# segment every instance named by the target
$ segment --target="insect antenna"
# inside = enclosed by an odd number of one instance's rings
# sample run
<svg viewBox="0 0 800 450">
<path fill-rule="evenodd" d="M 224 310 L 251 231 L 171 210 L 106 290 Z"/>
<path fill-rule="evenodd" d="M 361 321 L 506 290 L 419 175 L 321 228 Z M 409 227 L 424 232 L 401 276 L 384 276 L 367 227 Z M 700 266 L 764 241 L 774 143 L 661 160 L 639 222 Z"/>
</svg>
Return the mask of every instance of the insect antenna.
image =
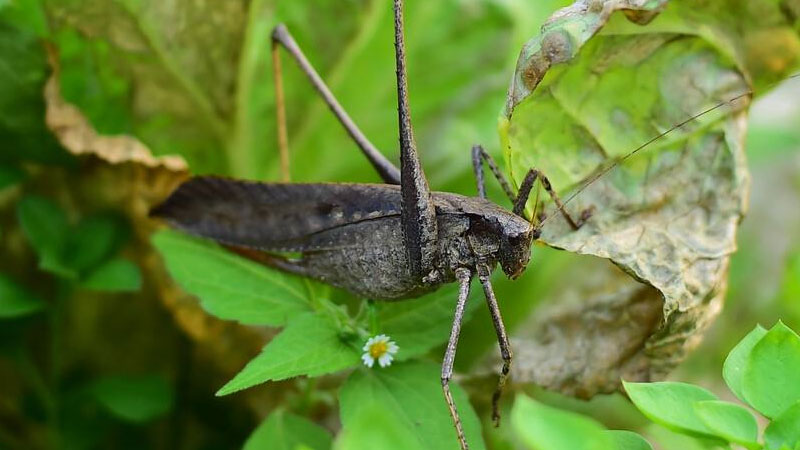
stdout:
<svg viewBox="0 0 800 450">
<path fill-rule="evenodd" d="M 542 227 L 547 221 L 565 208 L 567 204 L 589 187 L 589 186 L 615 168 L 653 143 L 703 116 L 721 108 L 727 105 L 731 105 L 743 98 L 753 96 L 755 92 L 751 89 L 719 103 L 689 117 L 650 139 L 622 157 L 613 161 L 612 163 L 596 172 L 591 176 L 577 189 L 566 198 L 561 205 L 556 207 L 554 213 L 544 218 L 537 226 Z M 800 77 L 800 72 L 787 77 L 779 82 L 769 85 L 767 89 L 771 88 L 784 81 Z"/>
</svg>

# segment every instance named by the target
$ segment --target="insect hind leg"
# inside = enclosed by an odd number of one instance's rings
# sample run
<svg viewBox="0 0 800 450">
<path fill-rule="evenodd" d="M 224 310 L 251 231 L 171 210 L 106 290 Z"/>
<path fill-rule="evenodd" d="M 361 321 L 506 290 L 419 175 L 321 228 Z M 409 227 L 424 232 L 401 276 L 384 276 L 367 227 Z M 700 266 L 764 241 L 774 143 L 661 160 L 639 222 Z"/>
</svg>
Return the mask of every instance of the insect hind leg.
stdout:
<svg viewBox="0 0 800 450">
<path fill-rule="evenodd" d="M 400 184 L 400 171 L 374 146 L 353 121 L 307 59 L 285 25 L 279 24 L 273 30 L 271 35 L 273 67 L 273 74 L 276 96 L 276 114 L 278 133 L 278 142 L 281 158 L 281 163 L 284 181 L 288 181 L 289 175 L 288 148 L 288 142 L 282 78 L 280 60 L 278 51 L 280 45 L 286 50 L 305 74 L 316 91 L 322 98 L 356 144 L 384 181 L 389 184 Z"/>
</svg>

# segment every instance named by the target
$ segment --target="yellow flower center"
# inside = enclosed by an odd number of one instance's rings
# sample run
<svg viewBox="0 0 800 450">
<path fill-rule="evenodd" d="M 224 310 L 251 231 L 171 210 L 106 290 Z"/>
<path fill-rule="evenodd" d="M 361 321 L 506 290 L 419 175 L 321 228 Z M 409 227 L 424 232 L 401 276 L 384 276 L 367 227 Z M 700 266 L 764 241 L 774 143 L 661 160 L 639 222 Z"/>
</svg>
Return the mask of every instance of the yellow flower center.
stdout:
<svg viewBox="0 0 800 450">
<path fill-rule="evenodd" d="M 388 348 L 386 341 L 379 341 L 372 344 L 369 349 L 369 353 L 372 358 L 377 359 L 381 356 L 387 352 Z"/>
</svg>

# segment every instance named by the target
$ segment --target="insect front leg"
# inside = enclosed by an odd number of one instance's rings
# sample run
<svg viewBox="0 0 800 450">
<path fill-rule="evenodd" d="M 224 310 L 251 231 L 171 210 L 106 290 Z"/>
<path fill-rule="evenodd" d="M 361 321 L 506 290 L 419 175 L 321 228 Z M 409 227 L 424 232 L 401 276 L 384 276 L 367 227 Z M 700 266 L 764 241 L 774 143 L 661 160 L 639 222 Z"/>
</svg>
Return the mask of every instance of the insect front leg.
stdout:
<svg viewBox="0 0 800 450">
<path fill-rule="evenodd" d="M 490 269 L 485 265 L 478 265 L 478 276 L 483 289 L 496 333 L 503 363 L 497 386 L 492 397 L 492 417 L 495 427 L 499 426 L 500 419 L 499 406 L 499 401 L 505 386 L 508 380 L 513 356 L 501 314 L 490 280 Z"/>
<path fill-rule="evenodd" d="M 524 209 L 534 183 L 538 179 L 549 195 L 553 200 L 557 208 L 572 228 L 575 230 L 579 229 L 591 215 L 593 208 L 585 209 L 577 220 L 573 219 L 556 193 L 547 177 L 540 171 L 536 169 L 530 169 L 527 173 L 519 189 L 517 197 L 514 201 L 513 212 L 517 215 L 524 217 Z"/>
<path fill-rule="evenodd" d="M 462 423 L 450 390 L 449 383 L 452 377 L 453 367 L 457 344 L 462 324 L 465 307 L 469 292 L 471 277 L 470 271 L 464 268 L 459 268 L 455 273 L 460 285 L 459 295 L 457 303 L 452 327 L 442 365 L 441 380 L 444 394 L 450 414 L 456 429 L 459 442 L 462 450 L 467 450 L 468 446 L 463 429 Z"/>
<path fill-rule="evenodd" d="M 400 172 L 369 140 L 361 131 L 344 109 L 307 59 L 285 25 L 279 24 L 272 30 L 272 52 L 274 81 L 276 96 L 276 115 L 278 131 L 278 139 L 284 182 L 289 180 L 288 143 L 282 76 L 278 47 L 283 46 L 295 61 L 308 78 L 310 82 L 351 137 L 384 181 L 389 184 L 400 184 Z"/>
<path fill-rule="evenodd" d="M 485 161 L 493 174 L 510 200 L 514 203 L 516 196 L 507 180 L 500 171 L 495 161 L 489 153 L 480 145 L 474 145 L 472 148 L 472 160 L 474 172 L 478 186 L 479 196 L 482 198 L 486 198 L 485 184 L 483 170 L 483 162 Z"/>
</svg>

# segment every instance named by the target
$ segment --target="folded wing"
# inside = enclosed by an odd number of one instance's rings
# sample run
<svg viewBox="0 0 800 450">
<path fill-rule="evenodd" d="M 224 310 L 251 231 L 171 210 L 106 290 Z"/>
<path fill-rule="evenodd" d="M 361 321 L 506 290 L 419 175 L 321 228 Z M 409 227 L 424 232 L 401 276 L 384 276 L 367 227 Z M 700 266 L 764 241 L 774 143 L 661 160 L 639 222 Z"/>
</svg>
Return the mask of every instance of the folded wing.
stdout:
<svg viewBox="0 0 800 450">
<path fill-rule="evenodd" d="M 178 187 L 166 201 L 152 210 L 150 215 L 163 218 L 175 227 L 194 235 L 209 238 L 224 244 L 275 251 L 302 251 L 309 235 L 351 223 L 401 214 L 399 186 L 379 184 L 343 184 L 339 183 L 291 184 L 254 182 L 207 176 L 193 177 Z"/>
</svg>

